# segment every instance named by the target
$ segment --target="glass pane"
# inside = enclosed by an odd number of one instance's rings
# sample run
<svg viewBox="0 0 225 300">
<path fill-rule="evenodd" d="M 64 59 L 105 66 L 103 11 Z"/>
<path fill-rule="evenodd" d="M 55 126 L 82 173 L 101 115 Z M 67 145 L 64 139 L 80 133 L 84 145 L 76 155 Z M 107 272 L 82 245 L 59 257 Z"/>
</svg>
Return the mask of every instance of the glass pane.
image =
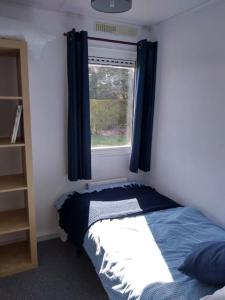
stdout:
<svg viewBox="0 0 225 300">
<path fill-rule="evenodd" d="M 91 121 L 92 147 L 100 147 L 130 145 L 131 141 L 132 120 L 133 110 L 133 95 L 134 73 L 134 68 L 128 68 L 111 66 L 95 65 L 89 65 L 89 74 L 90 96 Z"/>
</svg>

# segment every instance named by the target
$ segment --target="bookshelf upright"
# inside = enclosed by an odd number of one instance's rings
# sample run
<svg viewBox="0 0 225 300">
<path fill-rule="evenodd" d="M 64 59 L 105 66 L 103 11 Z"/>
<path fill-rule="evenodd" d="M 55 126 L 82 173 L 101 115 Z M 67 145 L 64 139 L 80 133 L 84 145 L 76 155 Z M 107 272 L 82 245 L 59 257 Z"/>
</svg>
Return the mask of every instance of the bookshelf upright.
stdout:
<svg viewBox="0 0 225 300">
<path fill-rule="evenodd" d="M 30 121 L 29 93 L 28 76 L 27 47 L 26 42 L 17 40 L 0 39 L 0 277 L 6 276 L 31 269 L 37 266 L 37 250 L 35 220 L 32 162 L 31 134 Z M 19 104 L 23 106 L 22 116 L 18 135 L 15 143 L 11 145 L 11 134 L 12 134 L 16 108 Z"/>
</svg>

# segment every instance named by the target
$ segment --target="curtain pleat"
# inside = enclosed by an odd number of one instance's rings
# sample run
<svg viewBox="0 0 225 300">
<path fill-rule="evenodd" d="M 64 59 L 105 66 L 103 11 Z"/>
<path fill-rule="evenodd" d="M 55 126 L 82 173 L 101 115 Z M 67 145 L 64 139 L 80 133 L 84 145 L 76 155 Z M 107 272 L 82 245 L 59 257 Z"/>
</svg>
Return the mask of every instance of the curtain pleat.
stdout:
<svg viewBox="0 0 225 300">
<path fill-rule="evenodd" d="M 80 179 L 91 179 L 91 144 L 90 121 L 89 85 L 88 58 L 88 41 L 87 32 L 83 31 L 77 33 L 74 29 L 67 34 L 67 63 L 68 85 L 68 179 L 71 181 L 76 181 Z"/>
<path fill-rule="evenodd" d="M 155 94 L 156 74 L 157 52 L 157 42 L 148 42 L 147 40 L 143 40 L 138 43 L 137 50 L 137 67 L 135 81 L 135 109 L 133 129 L 132 150 L 131 154 L 130 167 L 130 171 L 137 173 L 139 169 L 146 172 L 150 171 L 151 159 L 151 150 L 152 140 L 153 124 L 154 110 Z"/>
</svg>

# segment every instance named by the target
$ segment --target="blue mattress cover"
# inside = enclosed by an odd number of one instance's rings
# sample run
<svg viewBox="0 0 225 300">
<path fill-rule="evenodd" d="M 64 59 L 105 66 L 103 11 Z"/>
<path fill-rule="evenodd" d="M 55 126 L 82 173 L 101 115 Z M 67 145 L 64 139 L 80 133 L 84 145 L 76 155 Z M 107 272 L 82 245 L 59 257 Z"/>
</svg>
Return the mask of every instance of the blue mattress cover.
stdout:
<svg viewBox="0 0 225 300">
<path fill-rule="evenodd" d="M 185 258 L 197 244 L 206 241 L 225 240 L 225 230 L 209 221 L 207 217 L 197 210 L 190 207 L 179 207 L 155 212 L 147 213 L 142 216 L 131 217 L 118 220 L 106 220 L 100 221 L 93 225 L 86 234 L 84 241 L 84 247 L 94 266 L 110 299 L 117 300 L 197 300 L 206 295 L 211 294 L 220 287 L 206 285 L 179 272 L 178 268 Z M 139 224 L 143 223 L 143 217 L 145 225 L 152 237 L 155 246 L 152 244 L 161 256 L 171 276 L 171 280 L 160 279 L 160 269 L 162 264 L 153 266 L 150 262 L 156 252 L 151 253 L 151 248 L 146 252 L 148 241 L 148 234 L 145 236 L 141 233 Z M 130 273 L 132 268 L 133 263 L 133 271 L 132 277 Z M 138 240 L 138 248 L 136 244 Z M 156 272 L 158 277 L 155 276 Z"/>
</svg>

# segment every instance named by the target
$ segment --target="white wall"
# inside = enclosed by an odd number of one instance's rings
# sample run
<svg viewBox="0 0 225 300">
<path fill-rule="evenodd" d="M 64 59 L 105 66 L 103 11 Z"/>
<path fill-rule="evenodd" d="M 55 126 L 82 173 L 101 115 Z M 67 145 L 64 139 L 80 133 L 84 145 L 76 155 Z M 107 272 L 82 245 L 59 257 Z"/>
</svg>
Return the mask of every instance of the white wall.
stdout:
<svg viewBox="0 0 225 300">
<path fill-rule="evenodd" d="M 201 209 L 207 214 L 221 224 L 225 225 L 224 213 L 225 209 L 225 1 L 215 1 L 213 4 L 185 15 L 174 18 L 155 27 L 155 35 L 159 42 L 158 81 L 153 144 L 151 182 L 158 190 L 182 203 L 195 206 Z"/>
<path fill-rule="evenodd" d="M 33 151 L 33 157 L 35 186 L 36 206 L 38 237 L 57 233 L 57 215 L 53 207 L 53 202 L 63 193 L 72 190 L 84 184 L 83 182 L 77 183 L 70 183 L 67 179 L 66 138 L 67 108 L 67 99 L 66 92 L 67 88 L 66 69 L 66 41 L 63 32 L 67 31 L 74 27 L 78 30 L 88 30 L 90 33 L 94 27 L 93 21 L 84 17 L 75 17 L 71 15 L 61 14 L 54 12 L 38 10 L 23 6 L 15 6 L 0 4 L 0 16 L 5 17 L 12 18 L 23 21 L 31 22 L 47 33 L 56 36 L 55 40 L 49 43 L 42 53 L 41 59 L 37 60 L 30 58 L 29 63 L 30 96 L 31 106 L 31 116 Z M 127 177 L 139 180 L 144 180 L 144 176 L 141 174 L 137 176 L 133 175 L 128 172 L 129 160 L 129 151 L 126 150 L 119 153 L 111 152 L 102 154 L 100 153 L 93 153 L 93 180 L 121 177 Z M 149 37 L 147 32 L 141 30 L 138 39 Z"/>
</svg>

